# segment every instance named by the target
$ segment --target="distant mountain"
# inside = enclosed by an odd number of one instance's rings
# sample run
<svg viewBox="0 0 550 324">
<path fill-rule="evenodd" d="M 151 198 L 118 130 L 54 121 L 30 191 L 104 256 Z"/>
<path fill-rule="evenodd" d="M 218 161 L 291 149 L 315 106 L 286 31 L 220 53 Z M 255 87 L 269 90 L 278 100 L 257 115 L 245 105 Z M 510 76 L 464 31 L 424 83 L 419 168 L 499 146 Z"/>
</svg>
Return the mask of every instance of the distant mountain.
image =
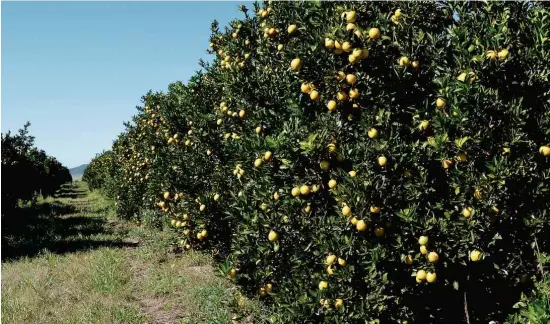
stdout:
<svg viewBox="0 0 550 324">
<path fill-rule="evenodd" d="M 84 172 L 84 171 L 88 165 L 89 164 L 85 164 L 69 169 L 69 170 L 74 181 L 75 180 L 79 180 L 81 179 Z"/>
</svg>

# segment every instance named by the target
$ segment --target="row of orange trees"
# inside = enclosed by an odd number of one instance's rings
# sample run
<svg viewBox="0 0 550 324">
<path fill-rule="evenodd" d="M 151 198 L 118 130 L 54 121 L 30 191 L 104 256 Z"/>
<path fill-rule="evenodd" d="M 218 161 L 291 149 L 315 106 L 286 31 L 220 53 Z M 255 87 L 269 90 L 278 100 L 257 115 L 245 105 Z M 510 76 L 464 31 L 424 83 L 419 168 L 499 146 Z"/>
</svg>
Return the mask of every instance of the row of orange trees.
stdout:
<svg viewBox="0 0 550 324">
<path fill-rule="evenodd" d="M 221 30 L 214 21 L 209 52 L 216 55 L 211 65 L 201 62 L 203 69 L 186 83 L 172 83 L 166 93 L 148 93 L 125 132 L 116 139 L 111 150 L 96 157 L 85 172 L 85 180 L 115 198 L 120 216 L 139 219 L 152 210 L 181 237 L 177 243 L 183 248 L 212 248 L 222 261 L 222 270 L 249 294 L 264 299 L 276 311 L 271 320 L 281 322 L 418 323 L 502 320 L 539 274 L 536 251 L 548 250 L 550 198 L 550 40 L 550 13 L 545 3 L 486 2 L 312 2 L 255 3 L 253 8 L 240 7 L 245 16 Z"/>
<path fill-rule="evenodd" d="M 69 170 L 53 157 L 47 155 L 44 151 L 39 149 L 34 146 L 34 138 L 30 135 L 28 130 L 30 123 L 26 123 L 23 128 L 14 134 L 10 132 L 3 134 L 1 138 L 2 184 L 2 217 L 4 222 L 4 215 L 9 215 L 20 201 L 27 202 L 32 200 L 39 195 L 48 196 L 52 195 L 63 184 L 72 180 Z"/>
</svg>

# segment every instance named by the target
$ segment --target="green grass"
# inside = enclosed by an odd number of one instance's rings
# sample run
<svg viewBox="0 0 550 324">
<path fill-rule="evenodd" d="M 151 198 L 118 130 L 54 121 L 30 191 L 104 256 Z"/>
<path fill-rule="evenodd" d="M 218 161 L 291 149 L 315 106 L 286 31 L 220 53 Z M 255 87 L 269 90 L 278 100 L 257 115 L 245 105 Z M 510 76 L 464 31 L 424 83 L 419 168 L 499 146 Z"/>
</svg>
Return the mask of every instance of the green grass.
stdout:
<svg viewBox="0 0 550 324">
<path fill-rule="evenodd" d="M 539 262 L 539 269 L 541 273 L 541 280 L 536 282 L 535 281 L 535 286 L 530 296 L 523 295 L 520 302 L 517 303 L 515 307 L 519 308 L 519 312 L 510 316 L 508 319 L 507 323 L 514 324 L 521 324 L 525 323 L 534 324 L 546 324 L 550 323 L 550 255 L 542 254 L 538 254 Z"/>
<path fill-rule="evenodd" d="M 169 231 L 158 231 L 116 219 L 109 202 L 98 192 L 90 193 L 82 182 L 66 187 L 55 197 L 41 200 L 34 206 L 23 207 L 23 218 L 16 223 L 18 230 L 10 232 L 3 244 L 7 243 L 8 258 L 2 262 L 2 317 L 4 323 L 198 323 L 263 322 L 263 312 L 258 301 L 243 299 L 226 279 L 216 276 L 211 264 L 211 258 L 203 253 L 191 251 L 179 256 L 171 252 L 168 246 L 174 239 Z"/>
</svg>

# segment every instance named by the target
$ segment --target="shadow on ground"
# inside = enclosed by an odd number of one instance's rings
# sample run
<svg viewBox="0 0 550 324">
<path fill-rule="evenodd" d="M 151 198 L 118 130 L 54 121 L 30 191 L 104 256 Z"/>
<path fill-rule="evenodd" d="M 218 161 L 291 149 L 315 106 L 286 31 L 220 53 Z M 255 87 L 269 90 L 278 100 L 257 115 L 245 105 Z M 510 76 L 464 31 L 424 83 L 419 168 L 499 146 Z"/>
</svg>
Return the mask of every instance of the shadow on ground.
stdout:
<svg viewBox="0 0 550 324">
<path fill-rule="evenodd" d="M 85 188 L 80 188 L 73 185 L 69 186 L 65 186 L 55 193 L 54 196 L 56 198 L 72 198 L 70 199 L 78 198 L 82 198 L 86 196 L 88 192 Z"/>
<path fill-rule="evenodd" d="M 62 188 L 54 197 L 61 198 L 70 198 L 64 202 L 57 200 L 49 202 L 43 202 L 28 206 L 21 207 L 2 217 L 2 261 L 36 255 L 46 250 L 51 252 L 60 254 L 92 249 L 108 246 L 113 247 L 131 246 L 132 244 L 124 243 L 114 235 L 109 225 L 106 218 L 91 214 L 86 204 L 82 204 L 82 200 L 73 202 L 72 199 L 85 197 L 88 192 L 85 188 L 75 186 L 71 184 Z"/>
</svg>

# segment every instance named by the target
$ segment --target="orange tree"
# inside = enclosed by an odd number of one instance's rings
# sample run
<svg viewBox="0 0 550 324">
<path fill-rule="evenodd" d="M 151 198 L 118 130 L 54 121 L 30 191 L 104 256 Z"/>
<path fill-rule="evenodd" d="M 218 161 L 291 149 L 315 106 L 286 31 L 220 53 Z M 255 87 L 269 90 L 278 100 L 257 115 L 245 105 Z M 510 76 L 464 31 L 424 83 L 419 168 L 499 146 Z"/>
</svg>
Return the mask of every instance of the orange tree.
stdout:
<svg viewBox="0 0 550 324">
<path fill-rule="evenodd" d="M 544 3 L 380 2 L 278 2 L 254 5 L 253 12 L 243 6 L 244 19 L 231 22 L 223 31 L 213 22 L 210 51 L 216 59 L 187 83 L 171 83 L 167 93 L 148 93 L 133 120 L 113 145 L 113 159 L 89 179 L 106 178 L 98 182 L 116 198 L 120 216 L 140 218 L 145 211 L 154 210 L 181 236 L 177 243 L 183 248 L 201 247 L 214 249 L 222 261 L 222 270 L 246 291 L 268 301 L 276 311 L 271 320 L 283 322 L 325 321 L 348 322 L 444 322 L 462 318 L 475 322 L 503 319 L 538 271 L 534 249 L 548 250 L 550 163 L 550 115 L 548 77 L 550 73 L 549 12 Z"/>
<path fill-rule="evenodd" d="M 61 185 L 72 180 L 69 170 L 53 157 L 49 156 L 42 150 L 40 150 L 34 146 L 34 137 L 30 135 L 28 129 L 31 123 L 27 122 L 15 135 L 10 132 L 1 135 L 2 159 L 2 216 L 9 215 L 17 205 L 19 201 L 26 202 L 33 200 L 39 195 L 50 196 L 61 187 Z"/>
</svg>

